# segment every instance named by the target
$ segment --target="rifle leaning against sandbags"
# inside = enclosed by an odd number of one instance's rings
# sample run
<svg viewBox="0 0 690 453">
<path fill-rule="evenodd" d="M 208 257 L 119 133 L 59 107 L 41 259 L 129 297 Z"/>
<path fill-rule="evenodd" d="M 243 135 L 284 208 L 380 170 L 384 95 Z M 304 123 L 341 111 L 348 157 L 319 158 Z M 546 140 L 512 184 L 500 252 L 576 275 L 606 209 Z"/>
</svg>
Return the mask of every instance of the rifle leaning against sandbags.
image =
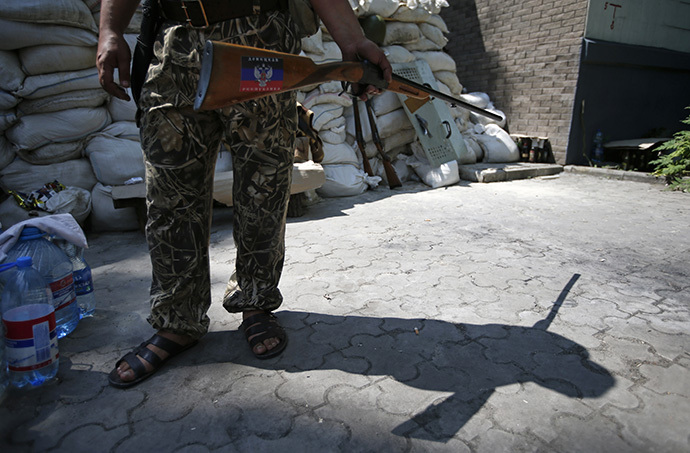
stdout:
<svg viewBox="0 0 690 453">
<path fill-rule="evenodd" d="M 379 67 L 367 62 L 357 62 L 347 61 L 321 64 L 317 64 L 309 58 L 286 53 L 214 41 L 207 41 L 203 50 L 200 78 L 194 106 L 194 110 L 211 110 L 281 92 L 289 91 L 320 84 L 330 81 L 338 81 L 367 86 L 372 85 L 379 89 L 392 91 L 421 101 L 427 100 L 432 96 L 498 121 L 504 120 L 501 116 L 423 85 L 393 74 L 391 83 L 386 82 Z"/>
</svg>

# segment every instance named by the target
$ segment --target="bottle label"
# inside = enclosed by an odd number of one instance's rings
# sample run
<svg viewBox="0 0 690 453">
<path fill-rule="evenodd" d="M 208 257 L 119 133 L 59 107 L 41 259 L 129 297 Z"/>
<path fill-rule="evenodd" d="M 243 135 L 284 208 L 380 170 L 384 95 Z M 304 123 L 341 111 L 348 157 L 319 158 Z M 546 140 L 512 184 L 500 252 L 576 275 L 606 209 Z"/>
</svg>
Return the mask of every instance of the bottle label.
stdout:
<svg viewBox="0 0 690 453">
<path fill-rule="evenodd" d="M 23 307 L 17 307 L 7 312 L 3 317 L 3 322 L 6 332 L 5 336 L 6 356 L 9 372 L 25 372 L 39 369 L 50 365 L 56 361 L 59 356 L 56 329 L 55 313 L 51 310 L 49 314 L 34 319 L 14 321 L 10 319 L 21 319 L 26 317 L 21 314 Z"/>
<path fill-rule="evenodd" d="M 73 278 L 73 274 L 70 273 L 63 278 L 50 283 L 50 288 L 53 295 L 53 301 L 56 311 L 63 309 L 76 302 L 76 295 Z"/>
<path fill-rule="evenodd" d="M 93 292 L 92 274 L 90 269 L 91 268 L 87 267 L 80 270 L 74 271 L 73 275 L 74 279 L 74 285 L 77 297 L 78 296 L 86 295 Z"/>
</svg>

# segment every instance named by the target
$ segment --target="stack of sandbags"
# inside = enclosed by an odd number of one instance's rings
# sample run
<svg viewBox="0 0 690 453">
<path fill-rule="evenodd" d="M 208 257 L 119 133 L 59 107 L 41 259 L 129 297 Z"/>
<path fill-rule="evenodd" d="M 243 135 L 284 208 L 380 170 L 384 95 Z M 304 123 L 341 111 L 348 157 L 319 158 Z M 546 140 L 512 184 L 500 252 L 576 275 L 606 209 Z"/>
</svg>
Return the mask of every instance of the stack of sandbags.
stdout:
<svg viewBox="0 0 690 453">
<path fill-rule="evenodd" d="M 484 93 L 463 93 L 463 87 L 456 74 L 456 63 L 443 49 L 449 40 L 445 37 L 449 31 L 439 12 L 449 4 L 444 0 L 349 0 L 354 12 L 361 19 L 377 15 L 385 20 L 385 37 L 381 45 L 391 63 L 411 63 L 422 59 L 429 65 L 439 90 L 445 93 L 504 116 L 491 102 Z M 419 174 L 430 166 L 419 165 L 419 154 L 412 145 L 418 143 L 416 133 L 396 95 L 389 91 L 373 98 L 375 120 L 387 154 L 391 158 L 402 180 L 418 176 L 424 181 L 435 178 L 434 175 Z M 361 190 L 366 190 L 360 156 L 355 166 L 354 161 L 359 152 L 356 142 L 352 107 L 339 99 L 336 106 L 320 106 L 325 111 L 335 112 L 342 106 L 345 119 L 345 140 L 340 129 L 334 132 L 324 126 L 320 132 L 321 138 L 332 146 L 325 147 L 324 169 L 327 175 L 327 183 L 322 191 L 324 196 L 334 196 L 330 186 L 348 186 L 332 180 L 337 177 L 344 181 L 354 181 L 359 177 Z M 486 127 L 494 122 L 461 108 L 452 108 L 451 112 L 460 131 L 480 162 L 485 155 L 491 155 L 493 160 L 506 156 L 512 160 L 510 152 L 497 153 L 498 142 L 495 137 L 498 133 L 491 127 L 492 135 L 486 136 Z M 317 63 L 324 63 L 342 60 L 340 51 L 324 27 L 315 35 L 302 40 L 303 52 Z M 373 142 L 364 106 L 360 105 L 363 130 L 366 142 L 366 151 L 375 172 L 381 179 L 386 177 L 378 158 L 378 152 Z M 316 96 L 317 90 L 342 92 L 339 82 L 336 87 L 313 89 L 302 96 Z M 356 152 L 345 156 L 343 143 L 347 143 Z M 406 171 L 406 163 L 414 163 L 414 171 Z M 492 146 L 491 152 L 484 151 L 485 141 Z M 327 126 L 339 124 L 331 118 Z M 350 190 L 344 190 L 341 195 L 349 195 Z M 505 127 L 505 120 L 496 126 Z M 454 180 L 450 177 L 443 180 Z"/>
<path fill-rule="evenodd" d="M 2 69 L 0 80 L 1 115 L 0 160 L 0 182 L 5 189 L 29 193 L 56 179 L 76 193 L 83 202 L 64 209 L 82 222 L 90 212 L 90 191 L 96 182 L 90 163 L 83 155 L 84 143 L 89 136 L 110 124 L 111 120 L 105 105 L 107 96 L 100 88 L 95 67 L 97 39 L 97 26 L 90 11 L 81 0 L 5 0 L 0 8 L 0 65 Z M 0 206 L 0 212 L 6 225 L 28 218 L 28 212 L 22 210 L 11 197 Z M 89 195 L 85 197 L 80 191 L 86 191 Z"/>
</svg>

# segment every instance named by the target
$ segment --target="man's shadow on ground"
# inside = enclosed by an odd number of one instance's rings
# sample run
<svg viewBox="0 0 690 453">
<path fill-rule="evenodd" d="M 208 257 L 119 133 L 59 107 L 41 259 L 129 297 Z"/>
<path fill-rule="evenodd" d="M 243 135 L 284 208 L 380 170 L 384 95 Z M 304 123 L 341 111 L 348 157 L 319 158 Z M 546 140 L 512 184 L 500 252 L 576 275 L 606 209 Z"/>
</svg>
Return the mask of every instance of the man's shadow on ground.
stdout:
<svg viewBox="0 0 690 453">
<path fill-rule="evenodd" d="M 483 405 L 498 387 L 519 383 L 532 382 L 572 398 L 592 398 L 600 396 L 614 386 L 614 378 L 609 372 L 589 359 L 589 354 L 584 347 L 560 335 L 547 331 L 568 292 L 579 276 L 575 274 L 564 289 L 547 317 L 531 327 L 496 324 L 479 325 L 423 319 L 379 318 L 355 316 L 337 316 L 315 313 L 282 311 L 277 314 L 289 334 L 289 345 L 280 359 L 256 360 L 247 349 L 235 353 L 229 362 L 267 369 L 280 369 L 290 372 L 332 369 L 369 376 L 389 376 L 401 383 L 417 389 L 454 393 L 439 404 L 432 404 L 393 430 L 396 435 L 444 442 L 452 438 Z M 238 337 L 230 341 L 243 341 Z"/>
</svg>

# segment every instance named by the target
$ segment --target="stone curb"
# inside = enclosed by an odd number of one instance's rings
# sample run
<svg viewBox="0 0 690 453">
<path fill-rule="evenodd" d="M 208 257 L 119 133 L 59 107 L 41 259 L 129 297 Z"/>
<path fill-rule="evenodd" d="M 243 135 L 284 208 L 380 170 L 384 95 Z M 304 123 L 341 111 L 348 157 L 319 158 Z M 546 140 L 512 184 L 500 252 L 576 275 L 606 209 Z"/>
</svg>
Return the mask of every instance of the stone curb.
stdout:
<svg viewBox="0 0 690 453">
<path fill-rule="evenodd" d="M 652 175 L 651 173 L 639 172 L 594 167 L 570 165 L 565 165 L 564 171 L 573 173 L 586 174 L 602 177 L 609 179 L 633 181 L 660 184 L 666 184 L 665 178 Z"/>
</svg>

